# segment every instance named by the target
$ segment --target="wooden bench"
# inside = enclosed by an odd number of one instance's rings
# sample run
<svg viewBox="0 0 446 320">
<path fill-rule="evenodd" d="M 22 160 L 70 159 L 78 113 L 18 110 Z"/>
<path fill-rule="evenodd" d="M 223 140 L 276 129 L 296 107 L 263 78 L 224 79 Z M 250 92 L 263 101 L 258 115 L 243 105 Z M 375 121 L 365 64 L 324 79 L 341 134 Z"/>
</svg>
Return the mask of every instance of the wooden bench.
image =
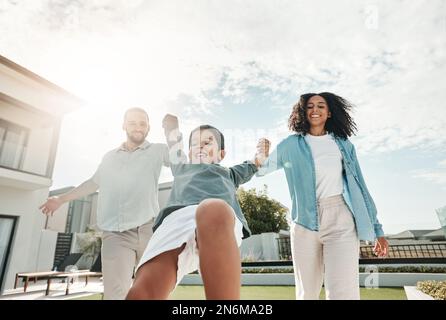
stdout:
<svg viewBox="0 0 446 320">
<path fill-rule="evenodd" d="M 30 280 L 34 279 L 34 283 L 36 283 L 38 279 L 46 279 L 50 276 L 54 276 L 54 275 L 62 273 L 63 272 L 51 271 L 48 271 L 44 272 L 35 272 L 17 273 L 15 278 L 14 289 L 16 289 L 18 284 L 18 280 L 22 277 L 24 284 L 24 291 L 25 293 L 28 287 L 29 281 Z"/>
<path fill-rule="evenodd" d="M 49 295 L 50 287 L 52 279 L 66 279 L 66 289 L 65 294 L 68 295 L 69 293 L 69 289 L 70 283 L 73 283 L 73 280 L 78 277 L 85 277 L 85 286 L 86 284 L 87 286 L 89 277 L 101 277 L 103 273 L 99 272 L 94 272 L 87 270 L 79 270 L 81 271 L 70 272 L 64 273 L 66 272 L 62 272 L 58 274 L 55 274 L 48 276 L 47 281 L 47 286 L 45 295 Z"/>
<path fill-rule="evenodd" d="M 18 284 L 19 279 L 22 278 L 24 283 L 24 293 L 27 290 L 29 283 L 30 280 L 34 280 L 34 284 L 35 283 L 40 279 L 48 279 L 49 277 L 57 275 L 66 273 L 67 272 L 55 271 L 45 271 L 43 272 L 26 272 L 16 273 L 15 281 L 14 285 L 14 289 L 16 289 Z M 85 272 L 90 270 L 80 270 L 81 272 Z"/>
</svg>

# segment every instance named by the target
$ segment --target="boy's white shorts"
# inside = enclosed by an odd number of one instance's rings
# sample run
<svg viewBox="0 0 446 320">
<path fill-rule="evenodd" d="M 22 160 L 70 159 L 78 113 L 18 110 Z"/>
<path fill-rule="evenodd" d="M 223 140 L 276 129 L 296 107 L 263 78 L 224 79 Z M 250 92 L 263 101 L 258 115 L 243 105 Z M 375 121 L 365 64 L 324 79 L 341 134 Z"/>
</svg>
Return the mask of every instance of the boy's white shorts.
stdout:
<svg viewBox="0 0 446 320">
<path fill-rule="evenodd" d="M 196 210 L 199 205 L 192 205 L 177 210 L 173 212 L 165 218 L 160 226 L 156 229 L 149 242 L 137 267 L 137 269 L 145 263 L 162 253 L 180 247 L 184 244 L 186 244 L 183 250 L 178 257 L 177 276 L 176 286 L 181 281 L 184 276 L 199 269 L 199 258 L 195 232 L 196 228 Z M 240 247 L 243 235 L 243 226 L 234 213 L 235 223 L 234 233 L 236 238 L 237 244 Z"/>
</svg>

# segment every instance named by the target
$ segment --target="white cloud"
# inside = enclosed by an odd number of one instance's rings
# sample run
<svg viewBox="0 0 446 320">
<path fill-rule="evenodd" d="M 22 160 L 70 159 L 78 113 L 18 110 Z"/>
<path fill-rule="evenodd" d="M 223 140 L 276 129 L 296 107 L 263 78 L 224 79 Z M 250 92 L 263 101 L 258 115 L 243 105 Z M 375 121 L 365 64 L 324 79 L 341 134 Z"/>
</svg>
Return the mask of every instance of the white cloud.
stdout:
<svg viewBox="0 0 446 320">
<path fill-rule="evenodd" d="M 413 177 L 423 179 L 444 186 L 446 189 L 446 159 L 444 160 L 443 160 L 438 163 L 436 168 L 434 168 L 419 170 L 413 172 Z"/>
<path fill-rule="evenodd" d="M 117 125 L 123 109 L 131 105 L 140 105 L 148 108 L 157 122 L 165 111 L 173 111 L 190 120 L 192 126 L 222 106 L 222 99 L 229 99 L 242 105 L 257 94 L 262 94 L 272 101 L 271 118 L 286 129 L 286 119 L 274 119 L 292 98 L 309 91 L 334 91 L 358 105 L 354 114 L 360 133 L 354 140 L 360 152 L 388 152 L 405 148 L 416 148 L 422 150 L 440 150 L 446 146 L 446 135 L 440 133 L 446 125 L 446 91 L 443 84 L 446 71 L 446 3 L 442 1 L 335 1 L 214 1 L 196 0 L 178 1 L 104 0 L 64 1 L 60 0 L 20 1 L 4 1 L 0 2 L 0 53 L 91 101 L 92 118 L 88 110 L 80 111 L 71 125 L 72 131 L 81 132 L 89 128 L 104 140 L 113 138 L 104 133 L 112 122 Z M 86 138 L 67 134 L 67 145 Z"/>
</svg>

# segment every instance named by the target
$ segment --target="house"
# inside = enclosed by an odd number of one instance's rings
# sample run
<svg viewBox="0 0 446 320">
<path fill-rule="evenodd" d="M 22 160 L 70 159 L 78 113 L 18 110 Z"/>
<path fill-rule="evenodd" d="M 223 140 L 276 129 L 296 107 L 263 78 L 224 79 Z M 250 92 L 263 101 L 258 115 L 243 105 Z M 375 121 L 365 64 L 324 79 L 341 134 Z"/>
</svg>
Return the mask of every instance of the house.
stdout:
<svg viewBox="0 0 446 320">
<path fill-rule="evenodd" d="M 15 272 L 35 271 L 48 266 L 39 266 L 39 247 L 43 245 L 41 241 L 41 231 L 45 225 L 45 217 L 38 209 L 48 196 L 49 188 L 52 183 L 52 178 L 62 118 L 66 114 L 82 106 L 84 102 L 70 93 L 10 60 L 0 55 L 0 292 L 13 287 Z"/>
<path fill-rule="evenodd" d="M 438 229 L 423 235 L 420 239 L 424 239 L 434 241 L 446 241 L 446 237 L 443 229 L 439 228 L 441 229 Z"/>
<path fill-rule="evenodd" d="M 446 241 L 445 234 L 441 228 L 433 230 L 432 229 L 424 230 L 406 230 L 402 232 L 392 235 L 388 235 L 387 238 L 390 244 L 399 244 L 420 243 L 436 241 Z"/>
<path fill-rule="evenodd" d="M 393 235 L 389 235 L 388 234 L 387 239 L 392 240 L 392 239 L 397 240 L 418 240 L 422 238 L 425 235 L 434 231 L 436 230 L 429 229 L 427 230 L 406 230 L 402 232 Z"/>
</svg>

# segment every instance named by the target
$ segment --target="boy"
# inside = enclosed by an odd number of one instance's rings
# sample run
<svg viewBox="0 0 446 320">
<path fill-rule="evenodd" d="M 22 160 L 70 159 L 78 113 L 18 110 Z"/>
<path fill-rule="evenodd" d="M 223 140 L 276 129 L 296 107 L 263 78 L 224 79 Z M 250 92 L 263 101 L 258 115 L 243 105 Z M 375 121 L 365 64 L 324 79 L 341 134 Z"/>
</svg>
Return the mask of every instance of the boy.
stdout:
<svg viewBox="0 0 446 320">
<path fill-rule="evenodd" d="M 241 266 L 239 248 L 242 238 L 250 235 L 250 231 L 236 198 L 236 190 L 238 186 L 250 180 L 269 154 L 269 141 L 263 138 L 259 141 L 255 161 L 247 161 L 228 169 L 218 165 L 225 156 L 224 137 L 219 130 L 211 126 L 200 126 L 192 131 L 189 140 L 189 156 L 190 162 L 186 164 L 186 157 L 182 149 L 182 140 L 178 128 L 178 118 L 167 114 L 163 121 L 163 125 L 171 154 L 171 167 L 174 178 L 172 190 L 166 207 L 160 212 L 154 225 L 154 233 L 140 261 L 133 286 L 127 295 L 127 299 L 166 299 L 180 281 L 184 275 L 199 269 L 203 279 L 207 299 L 239 299 Z"/>
</svg>

